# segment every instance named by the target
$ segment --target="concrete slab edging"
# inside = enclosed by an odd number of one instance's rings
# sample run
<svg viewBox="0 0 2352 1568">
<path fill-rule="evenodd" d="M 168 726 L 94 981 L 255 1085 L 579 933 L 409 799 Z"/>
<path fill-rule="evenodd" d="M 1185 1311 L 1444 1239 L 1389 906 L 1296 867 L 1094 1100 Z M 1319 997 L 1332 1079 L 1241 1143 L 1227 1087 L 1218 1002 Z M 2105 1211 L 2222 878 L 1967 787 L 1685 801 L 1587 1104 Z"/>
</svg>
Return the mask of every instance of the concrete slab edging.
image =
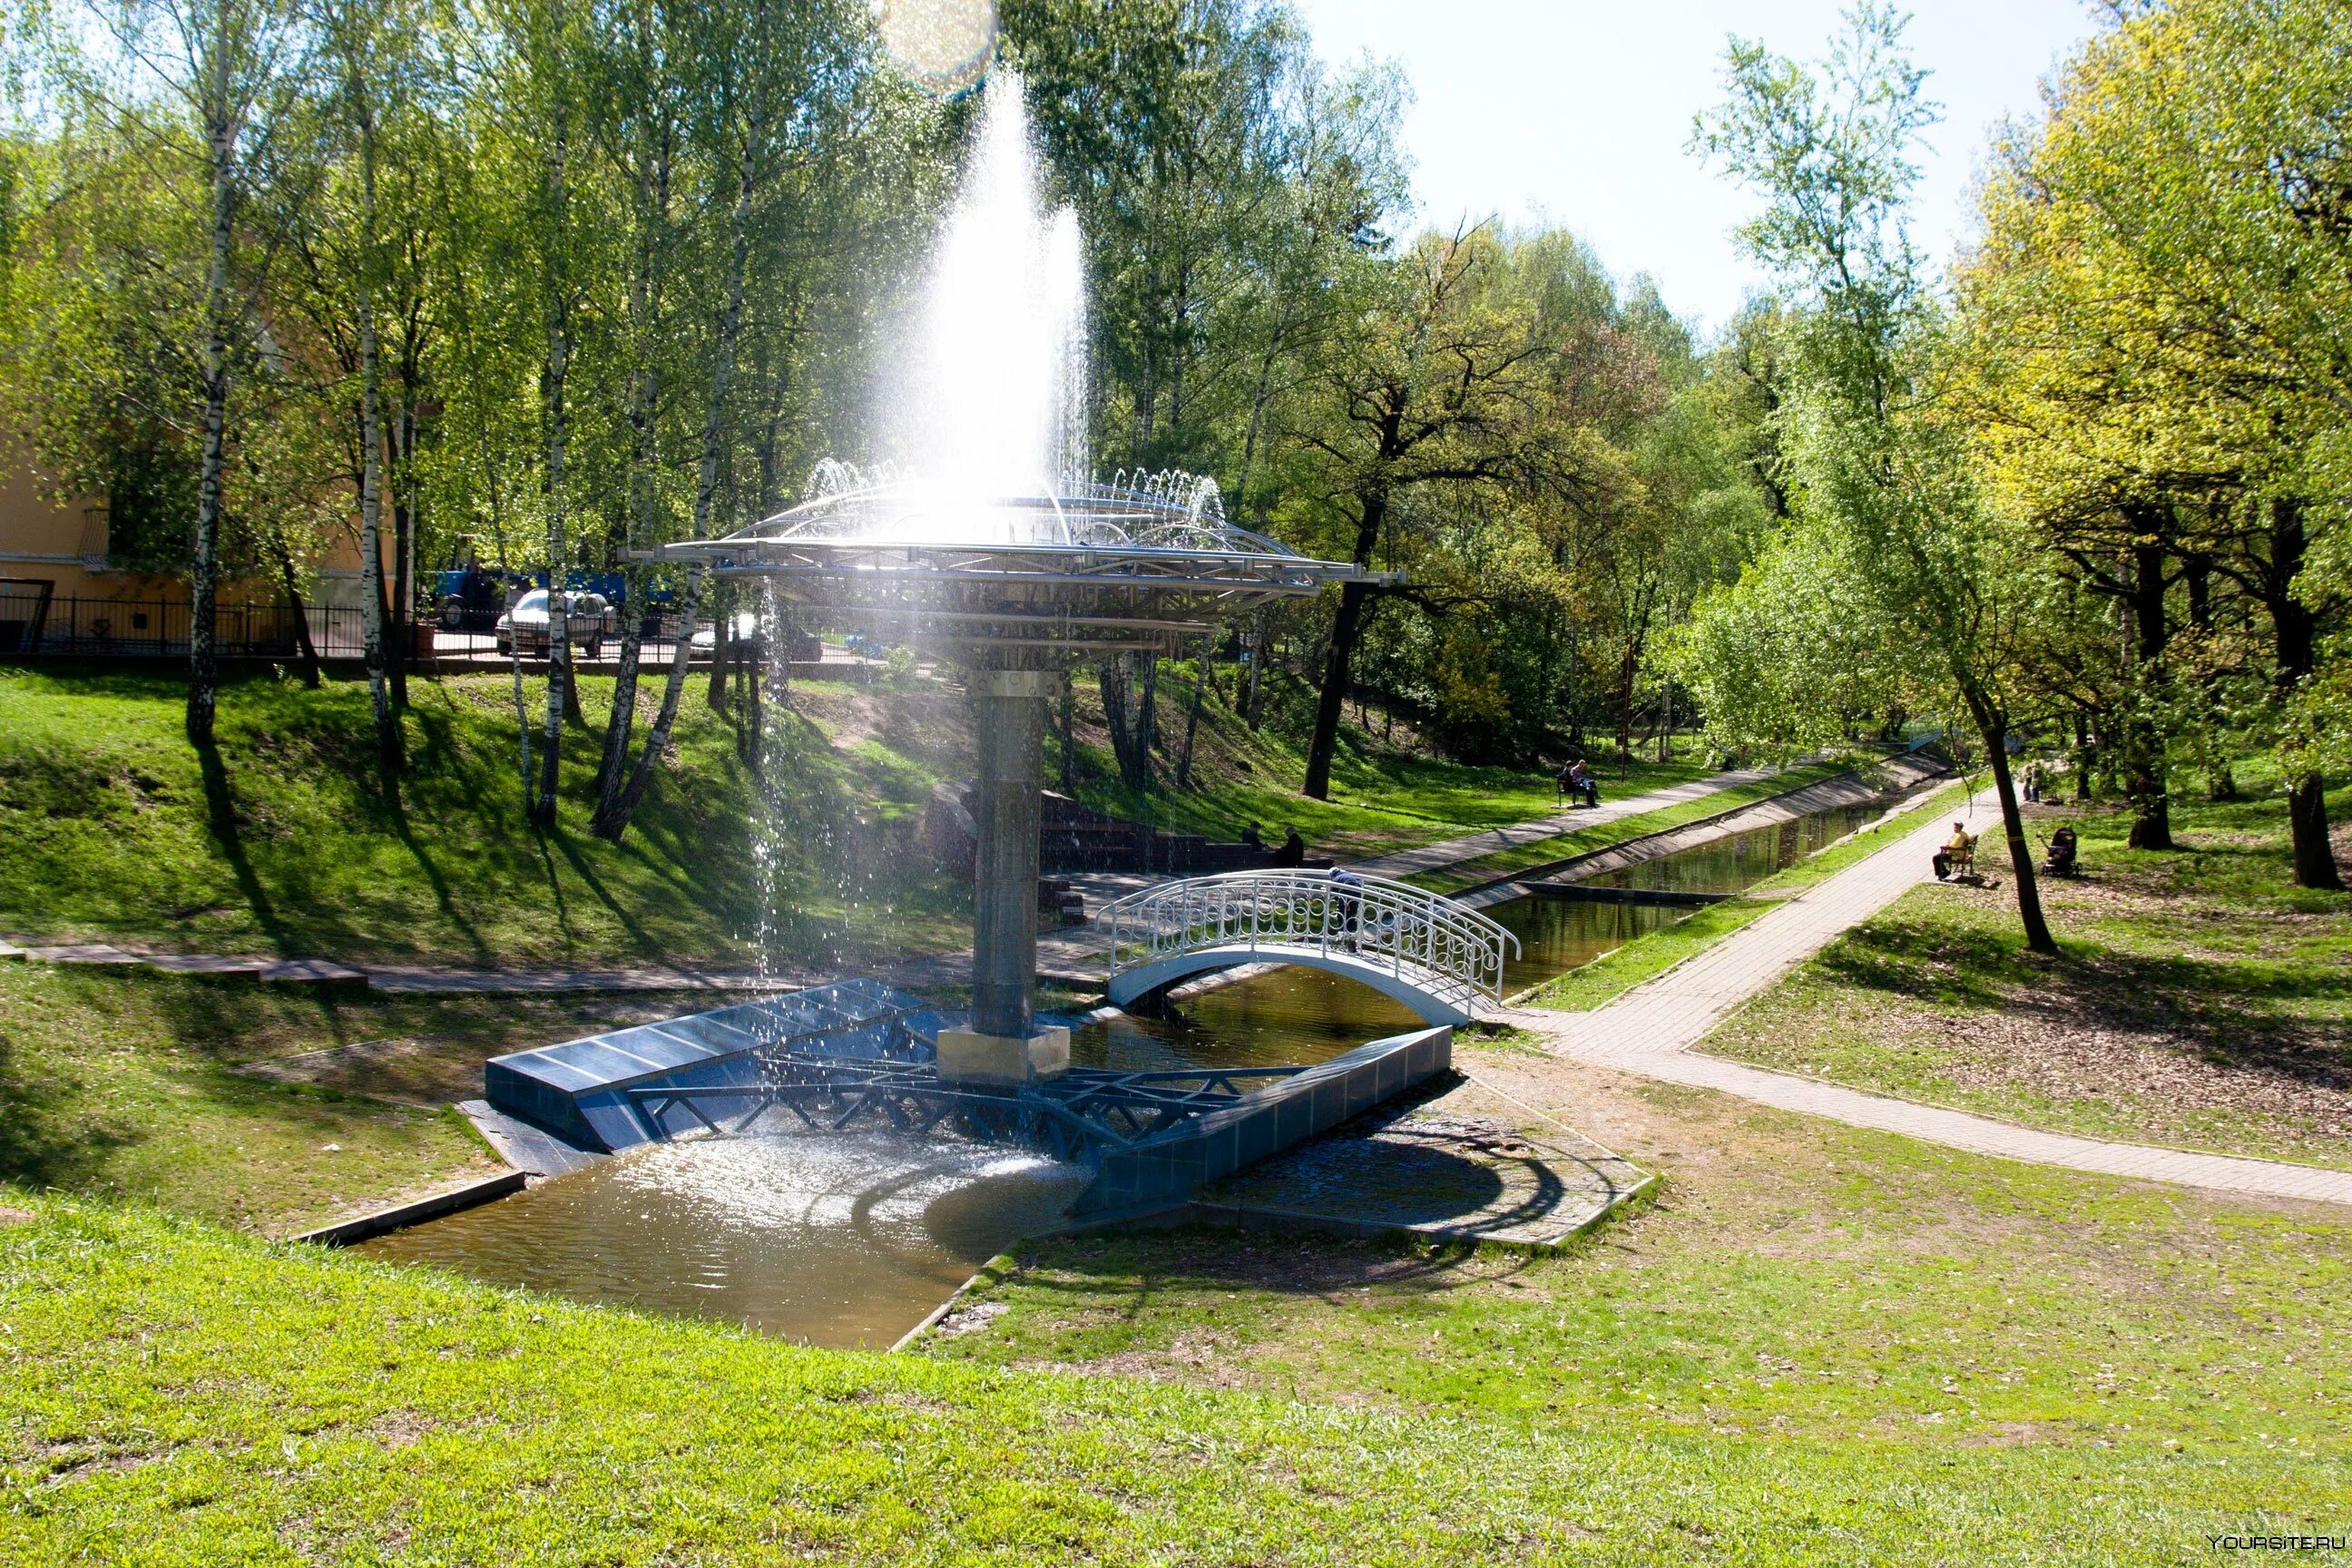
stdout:
<svg viewBox="0 0 2352 1568">
<path fill-rule="evenodd" d="M 289 1240 L 340 1248 L 490 1203 L 524 1190 L 527 1181 L 526 1172 L 510 1170 L 448 1190 L 301 1233 Z"/>
</svg>

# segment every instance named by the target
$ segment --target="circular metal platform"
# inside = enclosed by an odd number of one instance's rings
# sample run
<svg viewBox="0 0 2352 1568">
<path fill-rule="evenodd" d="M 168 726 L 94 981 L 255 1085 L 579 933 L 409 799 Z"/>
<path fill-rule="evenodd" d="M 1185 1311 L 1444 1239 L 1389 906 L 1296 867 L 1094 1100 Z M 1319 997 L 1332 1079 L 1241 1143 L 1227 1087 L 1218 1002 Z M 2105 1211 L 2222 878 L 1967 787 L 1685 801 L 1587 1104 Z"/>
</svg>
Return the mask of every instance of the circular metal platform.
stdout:
<svg viewBox="0 0 2352 1568">
<path fill-rule="evenodd" d="M 1221 621 L 1276 598 L 1310 595 L 1328 584 L 1378 576 L 1351 563 L 1317 560 L 1226 521 L 1214 481 L 1179 472 L 1118 477 L 1108 484 L 1066 487 L 1062 493 L 982 498 L 937 483 L 877 479 L 830 461 L 813 477 L 811 500 L 719 540 L 667 544 L 656 552 L 660 560 L 701 562 L 720 575 L 767 578 L 810 619 L 878 631 L 967 665 L 1001 668 L 1046 668 L 1124 649 L 1175 653 L 1184 641 L 1211 634 Z"/>
</svg>

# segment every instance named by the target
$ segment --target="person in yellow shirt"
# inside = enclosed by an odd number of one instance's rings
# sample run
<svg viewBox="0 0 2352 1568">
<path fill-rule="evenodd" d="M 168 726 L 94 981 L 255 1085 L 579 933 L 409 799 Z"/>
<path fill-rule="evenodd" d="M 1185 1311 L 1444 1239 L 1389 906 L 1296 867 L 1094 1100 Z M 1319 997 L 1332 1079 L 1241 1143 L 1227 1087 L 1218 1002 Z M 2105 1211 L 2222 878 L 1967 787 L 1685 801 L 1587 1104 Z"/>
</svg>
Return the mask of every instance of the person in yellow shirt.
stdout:
<svg viewBox="0 0 2352 1568">
<path fill-rule="evenodd" d="M 1976 837 L 1968 832 L 1963 822 L 1954 822 L 1951 838 L 1933 856 L 1932 864 L 1935 875 L 1939 881 L 1948 879 L 1954 861 L 1971 864 Z"/>
</svg>

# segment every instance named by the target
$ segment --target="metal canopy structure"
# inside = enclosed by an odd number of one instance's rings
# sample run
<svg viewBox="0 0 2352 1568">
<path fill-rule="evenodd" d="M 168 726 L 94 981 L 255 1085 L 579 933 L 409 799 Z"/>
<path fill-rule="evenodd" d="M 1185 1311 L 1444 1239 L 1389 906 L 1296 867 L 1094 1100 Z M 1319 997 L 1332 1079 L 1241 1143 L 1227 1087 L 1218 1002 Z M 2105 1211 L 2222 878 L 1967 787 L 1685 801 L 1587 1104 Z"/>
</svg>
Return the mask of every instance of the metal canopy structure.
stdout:
<svg viewBox="0 0 2352 1568">
<path fill-rule="evenodd" d="M 1311 595 L 1328 584 L 1382 577 L 1353 563 L 1317 560 L 1225 521 L 1215 482 L 1189 474 L 1121 475 L 1107 485 L 1072 485 L 1055 494 L 980 497 L 933 482 L 875 480 L 845 465 L 824 464 L 812 479 L 813 500 L 718 541 L 669 543 L 654 553 L 661 560 L 700 562 L 719 574 L 771 579 L 783 596 L 823 619 L 873 626 L 971 667 L 1046 669 L 1122 649 L 1177 653 L 1184 640 L 1212 634 L 1220 621 L 1276 598 Z"/>
</svg>

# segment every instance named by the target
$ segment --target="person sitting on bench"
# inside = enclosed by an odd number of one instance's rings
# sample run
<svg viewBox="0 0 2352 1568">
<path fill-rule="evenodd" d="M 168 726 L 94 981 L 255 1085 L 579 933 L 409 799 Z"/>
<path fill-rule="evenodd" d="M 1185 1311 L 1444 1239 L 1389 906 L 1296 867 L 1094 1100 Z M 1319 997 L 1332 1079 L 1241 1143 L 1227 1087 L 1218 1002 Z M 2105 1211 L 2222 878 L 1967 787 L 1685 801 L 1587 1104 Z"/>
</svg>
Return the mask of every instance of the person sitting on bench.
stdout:
<svg viewBox="0 0 2352 1568">
<path fill-rule="evenodd" d="M 2075 874 L 2078 853 L 2077 835 L 2071 826 L 2062 826 L 2054 833 L 2049 842 L 2045 870 L 2055 875 L 2071 876 Z"/>
<path fill-rule="evenodd" d="M 1940 881 L 1948 879 L 1952 875 L 1972 872 L 1972 859 L 1976 838 L 1967 831 L 1964 822 L 1954 822 L 1952 837 L 1934 856 L 1931 863 L 1937 879 Z"/>
<path fill-rule="evenodd" d="M 1274 863 L 1276 868 L 1297 868 L 1303 865 L 1306 855 L 1306 844 L 1294 826 L 1286 828 L 1284 839 L 1275 853 Z"/>
</svg>

